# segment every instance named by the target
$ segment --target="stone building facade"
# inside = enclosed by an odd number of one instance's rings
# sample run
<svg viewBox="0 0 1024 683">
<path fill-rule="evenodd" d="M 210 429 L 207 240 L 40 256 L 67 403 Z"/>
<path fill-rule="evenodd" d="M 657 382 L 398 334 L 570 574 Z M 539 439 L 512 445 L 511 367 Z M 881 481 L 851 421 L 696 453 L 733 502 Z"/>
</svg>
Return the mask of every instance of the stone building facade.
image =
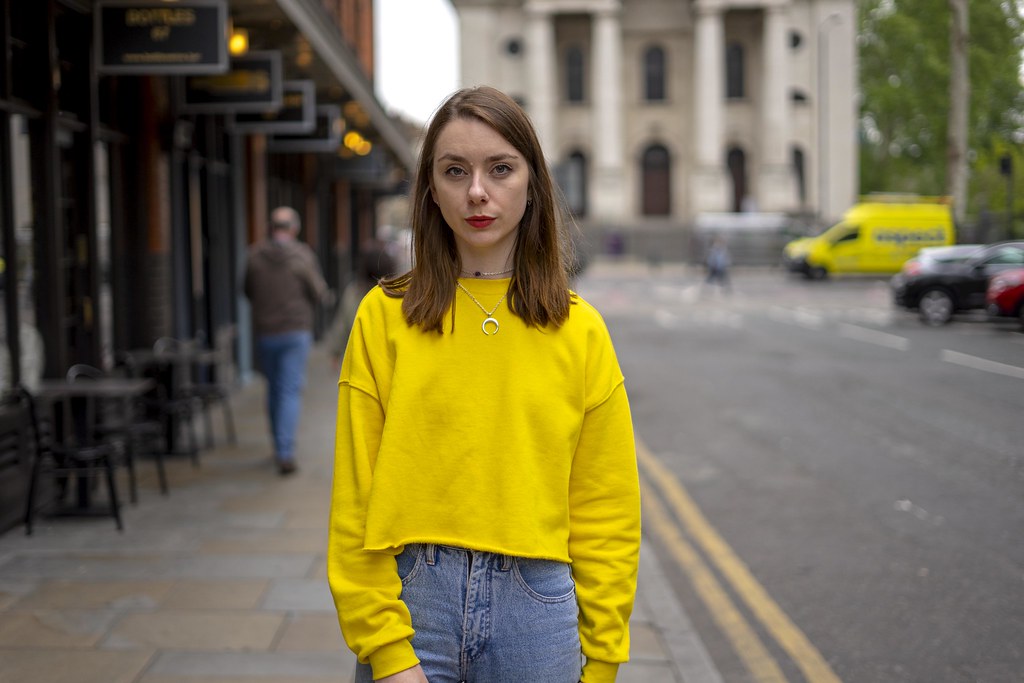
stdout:
<svg viewBox="0 0 1024 683">
<path fill-rule="evenodd" d="M 856 3 L 852 0 L 452 0 L 459 19 L 462 85 L 495 85 L 518 99 L 530 113 L 571 208 L 588 231 L 616 230 L 627 237 L 690 234 L 703 221 L 728 229 L 797 221 L 822 224 L 837 218 L 857 196 Z"/>
</svg>

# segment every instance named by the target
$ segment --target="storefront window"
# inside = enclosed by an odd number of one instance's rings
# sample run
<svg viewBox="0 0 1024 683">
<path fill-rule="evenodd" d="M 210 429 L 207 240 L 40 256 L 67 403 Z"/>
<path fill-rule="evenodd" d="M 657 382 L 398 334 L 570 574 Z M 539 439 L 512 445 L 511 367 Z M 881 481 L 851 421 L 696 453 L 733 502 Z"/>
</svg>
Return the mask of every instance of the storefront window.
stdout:
<svg viewBox="0 0 1024 683">
<path fill-rule="evenodd" d="M 31 176 L 31 146 L 27 119 L 20 115 L 12 115 L 10 119 L 10 150 L 11 160 L 9 181 L 12 192 L 16 252 L 12 257 L 4 253 L 5 263 L 4 287 L 15 287 L 19 311 L 20 379 L 28 388 L 34 388 L 41 377 L 45 360 L 43 341 L 36 324 L 35 297 L 34 221 Z M 9 345 L 5 343 L 2 347 L 3 357 L 0 361 L 3 390 L 9 389 L 12 379 Z M 16 264 L 17 282 L 12 282 L 7 273 L 13 269 L 5 265 L 13 260 Z"/>
</svg>

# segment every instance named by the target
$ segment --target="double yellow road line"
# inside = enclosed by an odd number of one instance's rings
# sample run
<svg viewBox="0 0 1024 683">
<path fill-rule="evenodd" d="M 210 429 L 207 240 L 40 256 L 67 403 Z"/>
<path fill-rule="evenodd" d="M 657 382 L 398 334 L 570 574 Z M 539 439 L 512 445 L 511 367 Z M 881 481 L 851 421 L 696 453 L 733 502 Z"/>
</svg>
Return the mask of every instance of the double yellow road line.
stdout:
<svg viewBox="0 0 1024 683">
<path fill-rule="evenodd" d="M 787 679 L 776 661 L 721 582 L 709 563 L 717 568 L 718 572 L 761 624 L 764 629 L 790 657 L 808 683 L 841 683 L 839 679 L 815 647 L 758 582 L 749 569 L 711 525 L 675 476 L 637 438 L 637 451 L 642 477 L 644 525 L 654 533 L 688 576 L 697 594 L 751 675 L 751 680 L 761 683 L 786 683 Z"/>
</svg>

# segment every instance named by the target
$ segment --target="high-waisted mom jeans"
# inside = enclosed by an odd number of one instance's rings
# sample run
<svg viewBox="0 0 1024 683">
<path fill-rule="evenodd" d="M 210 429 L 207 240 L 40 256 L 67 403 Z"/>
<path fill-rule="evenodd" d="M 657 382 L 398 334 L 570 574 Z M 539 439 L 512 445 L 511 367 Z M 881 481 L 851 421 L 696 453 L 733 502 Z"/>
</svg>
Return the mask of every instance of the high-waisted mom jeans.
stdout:
<svg viewBox="0 0 1024 683">
<path fill-rule="evenodd" d="M 415 633 L 412 644 L 430 683 L 579 683 L 582 663 L 575 589 L 568 564 L 547 560 L 526 559 L 433 544 L 410 544 L 397 557 L 398 570 L 403 585 L 401 597 L 410 610 Z M 372 682 L 371 667 L 359 663 L 356 673 L 356 683 Z"/>
</svg>

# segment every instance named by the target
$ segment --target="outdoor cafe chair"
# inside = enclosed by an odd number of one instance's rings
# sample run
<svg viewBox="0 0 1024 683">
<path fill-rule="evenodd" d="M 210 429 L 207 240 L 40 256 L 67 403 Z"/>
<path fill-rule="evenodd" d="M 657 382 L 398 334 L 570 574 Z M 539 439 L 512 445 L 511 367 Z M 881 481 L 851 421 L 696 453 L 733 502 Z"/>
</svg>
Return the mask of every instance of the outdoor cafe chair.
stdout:
<svg viewBox="0 0 1024 683">
<path fill-rule="evenodd" d="M 127 369 L 132 377 L 153 377 L 159 386 L 144 399 L 146 414 L 158 416 L 164 426 L 167 454 L 188 454 L 194 466 L 198 466 L 198 438 L 195 427 L 196 398 L 188 394 L 187 387 L 191 383 L 184 370 L 189 368 L 192 349 L 184 343 L 169 337 L 162 337 L 155 342 L 151 348 L 118 353 L 118 363 Z M 184 428 L 187 442 L 183 451 L 178 448 L 180 427 Z"/>
<path fill-rule="evenodd" d="M 153 457 L 156 465 L 159 486 L 162 494 L 169 493 L 164 462 L 164 454 L 168 448 L 163 445 L 164 425 L 159 419 L 145 416 L 146 403 L 144 399 L 123 398 L 115 401 L 108 401 L 99 407 L 94 431 L 98 439 L 120 441 L 123 445 L 123 460 L 129 476 L 131 503 L 137 503 L 137 484 L 135 468 L 135 459 L 145 454 Z M 125 365 L 117 365 L 117 374 L 109 373 L 87 364 L 75 364 L 65 373 L 68 382 L 99 380 L 114 376 L 132 377 L 134 372 Z"/>
<path fill-rule="evenodd" d="M 235 325 L 225 325 L 218 329 L 214 337 L 214 345 L 212 349 L 207 348 L 200 337 L 197 341 L 201 348 L 212 353 L 206 356 L 210 361 L 199 364 L 197 368 L 197 375 L 186 390 L 196 398 L 203 415 L 207 439 L 207 446 L 212 448 L 214 444 L 213 426 L 210 409 L 213 404 L 219 403 L 222 407 L 228 442 L 233 445 L 237 443 L 236 433 L 230 399 L 232 388 L 230 379 L 233 375 L 233 350 L 236 333 Z"/>
<path fill-rule="evenodd" d="M 28 413 L 33 447 L 31 470 L 26 500 L 25 521 L 26 536 L 32 534 L 34 517 L 40 505 L 36 498 L 45 477 L 51 478 L 54 486 L 54 502 L 64 505 L 70 483 L 74 481 L 78 485 L 79 496 L 86 495 L 93 481 L 101 477 L 106 480 L 110 514 L 114 519 L 118 531 L 123 531 L 115 476 L 118 454 L 117 446 L 110 442 L 91 443 L 72 434 L 74 430 L 70 424 L 65 424 L 64 434 L 60 437 L 53 420 L 53 410 L 46 415 L 41 414 L 35 396 L 25 387 L 19 384 L 15 390 L 16 398 L 22 402 Z M 88 514 L 92 511 L 87 505 L 89 501 L 79 498 L 77 508 L 64 506 L 64 512 Z"/>
</svg>

